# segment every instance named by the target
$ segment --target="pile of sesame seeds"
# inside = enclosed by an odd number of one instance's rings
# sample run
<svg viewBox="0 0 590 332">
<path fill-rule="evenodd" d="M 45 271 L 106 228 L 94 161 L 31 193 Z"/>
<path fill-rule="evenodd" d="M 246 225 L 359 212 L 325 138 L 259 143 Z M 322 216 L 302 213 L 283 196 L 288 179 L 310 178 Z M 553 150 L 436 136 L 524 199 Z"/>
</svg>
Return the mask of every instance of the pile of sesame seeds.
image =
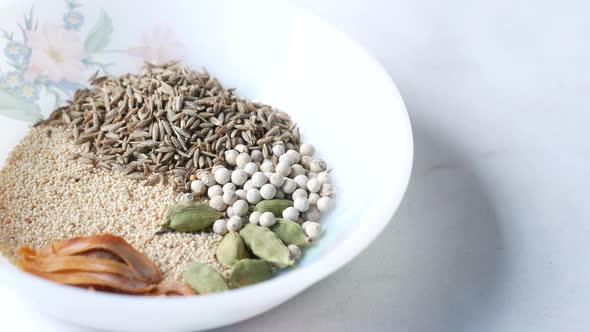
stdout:
<svg viewBox="0 0 590 332">
<path fill-rule="evenodd" d="M 214 233 L 170 233 L 154 236 L 160 227 L 161 215 L 174 201 L 176 194 L 170 185 L 145 186 L 139 182 L 110 171 L 98 169 L 70 157 L 81 150 L 69 137 L 65 127 L 38 126 L 31 131 L 10 154 L 5 166 L 0 172 L 0 250 L 4 256 L 13 261 L 17 258 L 17 251 L 22 245 L 38 249 L 60 240 L 78 236 L 88 236 L 109 233 L 121 236 L 160 267 L 167 279 L 180 281 L 182 273 L 187 266 L 197 261 L 208 265 L 220 272 L 227 269 L 217 262 L 214 253 L 222 237 Z"/>
</svg>

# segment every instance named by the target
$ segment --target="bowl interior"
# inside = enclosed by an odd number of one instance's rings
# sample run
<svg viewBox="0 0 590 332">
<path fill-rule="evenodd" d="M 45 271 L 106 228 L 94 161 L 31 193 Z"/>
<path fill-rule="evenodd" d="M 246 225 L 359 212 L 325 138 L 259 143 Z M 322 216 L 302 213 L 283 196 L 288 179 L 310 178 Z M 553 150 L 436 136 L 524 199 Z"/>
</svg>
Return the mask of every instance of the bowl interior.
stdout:
<svg viewBox="0 0 590 332">
<path fill-rule="evenodd" d="M 275 283 L 278 288 L 291 286 L 300 290 L 330 273 L 357 255 L 383 228 L 397 207 L 406 188 L 412 161 L 411 131 L 403 103 L 390 79 L 377 63 L 346 37 L 304 10 L 282 1 L 174 1 L 158 2 L 136 1 L 85 1 L 79 5 L 65 2 L 10 2 L 0 12 L 0 27 L 9 33 L 0 39 L 0 133 L 0 164 L 26 132 L 31 120 L 49 114 L 56 104 L 66 99 L 97 68 L 113 74 L 136 72 L 144 60 L 153 62 L 180 59 L 192 68 L 205 68 L 227 87 L 236 87 L 239 94 L 268 103 L 290 113 L 301 128 L 305 141 L 311 142 L 333 170 L 334 183 L 338 188 L 336 209 L 322 220 L 326 232 L 324 238 L 307 251 L 298 269 L 283 275 L 267 284 Z M 52 62 L 51 54 L 37 57 L 45 45 L 66 56 L 61 67 Z"/>
</svg>

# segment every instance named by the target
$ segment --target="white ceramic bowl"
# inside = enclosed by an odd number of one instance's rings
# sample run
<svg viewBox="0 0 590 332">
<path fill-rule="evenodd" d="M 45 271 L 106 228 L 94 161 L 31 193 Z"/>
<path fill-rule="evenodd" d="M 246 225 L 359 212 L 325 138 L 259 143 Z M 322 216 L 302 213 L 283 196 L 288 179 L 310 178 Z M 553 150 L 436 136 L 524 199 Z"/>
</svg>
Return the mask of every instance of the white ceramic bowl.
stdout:
<svg viewBox="0 0 590 332">
<path fill-rule="evenodd" d="M 0 72 L 2 76 L 0 88 L 0 160 L 4 160 L 10 150 L 27 131 L 29 121 L 48 114 L 54 106 L 55 98 L 66 98 L 74 87 L 98 67 L 106 67 L 112 73 L 135 72 L 145 58 L 151 61 L 180 58 L 194 68 L 205 67 L 226 86 L 237 87 L 240 94 L 267 102 L 289 112 L 301 126 L 305 140 L 312 142 L 334 170 L 335 183 L 339 188 L 336 208 L 323 222 L 327 234 L 307 252 L 299 267 L 258 285 L 216 294 L 183 298 L 146 298 L 97 293 L 51 283 L 23 273 L 5 262 L 0 264 L 0 282 L 11 286 L 39 310 L 73 323 L 104 329 L 132 331 L 192 331 L 225 325 L 249 318 L 279 305 L 349 262 L 370 244 L 388 223 L 400 203 L 410 176 L 413 149 L 410 124 L 401 98 L 394 84 L 381 66 L 350 39 L 309 12 L 287 2 L 279 1 L 169 1 L 85 1 L 79 6 L 57 1 L 8 1 L 0 6 L 0 28 L 15 34 L 0 37 Z M 35 31 L 23 34 L 18 26 Z M 20 69 L 13 66 L 20 61 Z"/>
</svg>

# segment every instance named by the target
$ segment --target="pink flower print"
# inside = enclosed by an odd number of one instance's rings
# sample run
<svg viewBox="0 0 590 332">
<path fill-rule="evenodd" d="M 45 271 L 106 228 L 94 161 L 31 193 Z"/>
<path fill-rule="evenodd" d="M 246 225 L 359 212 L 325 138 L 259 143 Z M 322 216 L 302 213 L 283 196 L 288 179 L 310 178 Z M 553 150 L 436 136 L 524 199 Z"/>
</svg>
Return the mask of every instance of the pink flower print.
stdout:
<svg viewBox="0 0 590 332">
<path fill-rule="evenodd" d="M 27 47 L 31 48 L 30 64 L 24 76 L 26 80 L 30 81 L 41 75 L 46 74 L 49 80 L 56 82 L 63 80 L 78 82 L 85 80 L 85 67 L 82 61 L 85 55 L 82 39 L 79 32 L 66 30 L 62 27 L 55 25 L 47 24 L 43 24 L 40 28 L 34 31 L 27 31 Z"/>
<path fill-rule="evenodd" d="M 156 64 L 163 63 L 172 60 L 180 60 L 186 55 L 186 49 L 184 44 L 179 41 L 172 30 L 168 27 L 162 27 L 156 26 L 151 32 L 143 34 L 142 39 L 143 46 L 128 49 L 128 55 L 139 57 L 146 61 Z"/>
</svg>

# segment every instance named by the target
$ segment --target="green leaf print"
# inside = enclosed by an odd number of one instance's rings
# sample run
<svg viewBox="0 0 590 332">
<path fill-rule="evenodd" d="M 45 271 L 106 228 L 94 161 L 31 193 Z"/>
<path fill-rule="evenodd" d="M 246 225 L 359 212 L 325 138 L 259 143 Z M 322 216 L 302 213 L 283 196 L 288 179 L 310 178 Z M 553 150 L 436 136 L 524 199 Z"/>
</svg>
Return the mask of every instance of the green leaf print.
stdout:
<svg viewBox="0 0 590 332">
<path fill-rule="evenodd" d="M 23 99 L 6 92 L 7 91 L 0 90 L 0 114 L 13 119 L 30 122 L 34 123 L 42 119 L 43 117 L 39 106 L 33 102 L 29 102 Z"/>
<path fill-rule="evenodd" d="M 109 15 L 102 9 L 98 19 L 98 20 L 94 27 L 90 31 L 84 43 L 85 50 L 89 54 L 93 54 L 101 51 L 105 49 L 109 43 L 112 35 L 113 29 L 112 21 Z"/>
</svg>

